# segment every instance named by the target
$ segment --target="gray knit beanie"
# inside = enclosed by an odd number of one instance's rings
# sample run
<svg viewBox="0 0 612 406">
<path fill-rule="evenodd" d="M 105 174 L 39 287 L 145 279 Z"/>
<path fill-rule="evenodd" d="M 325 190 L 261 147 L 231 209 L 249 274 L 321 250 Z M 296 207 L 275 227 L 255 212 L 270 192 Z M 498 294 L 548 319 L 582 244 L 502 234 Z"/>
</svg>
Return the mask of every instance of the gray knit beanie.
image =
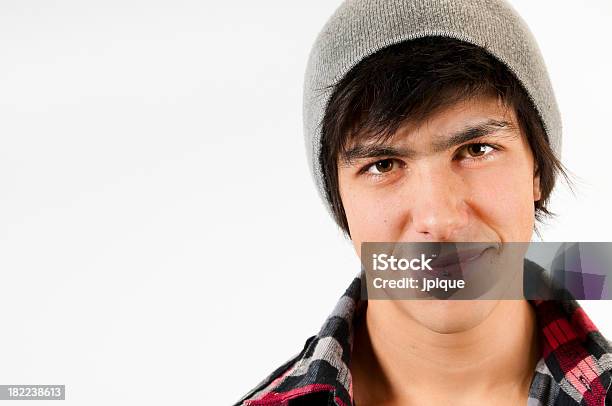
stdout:
<svg viewBox="0 0 612 406">
<path fill-rule="evenodd" d="M 327 200 L 320 160 L 321 140 L 321 123 L 334 86 L 346 75 L 348 71 L 366 57 L 385 47 L 407 40 L 431 36 L 444 36 L 464 41 L 483 48 L 505 65 L 517 78 L 526 90 L 540 116 L 553 151 L 559 158 L 561 151 L 561 118 L 544 62 L 536 42 L 526 24 L 511 6 L 502 0 L 345 0 L 331 17 L 318 35 L 310 54 L 305 75 L 303 99 L 303 111 L 305 142 L 309 165 L 319 193 L 331 214 L 332 208 Z"/>
</svg>

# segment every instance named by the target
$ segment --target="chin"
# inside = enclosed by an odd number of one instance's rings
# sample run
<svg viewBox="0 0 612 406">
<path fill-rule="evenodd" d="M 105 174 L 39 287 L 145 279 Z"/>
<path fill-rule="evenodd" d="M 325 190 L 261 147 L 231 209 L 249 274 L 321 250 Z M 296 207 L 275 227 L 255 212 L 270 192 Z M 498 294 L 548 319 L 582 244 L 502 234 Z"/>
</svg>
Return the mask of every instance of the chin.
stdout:
<svg viewBox="0 0 612 406">
<path fill-rule="evenodd" d="M 401 300 L 394 303 L 401 307 L 402 312 L 413 319 L 420 325 L 433 332 L 441 334 L 447 334 L 458 333 L 471 330 L 485 322 L 497 304 L 497 300 Z"/>
</svg>

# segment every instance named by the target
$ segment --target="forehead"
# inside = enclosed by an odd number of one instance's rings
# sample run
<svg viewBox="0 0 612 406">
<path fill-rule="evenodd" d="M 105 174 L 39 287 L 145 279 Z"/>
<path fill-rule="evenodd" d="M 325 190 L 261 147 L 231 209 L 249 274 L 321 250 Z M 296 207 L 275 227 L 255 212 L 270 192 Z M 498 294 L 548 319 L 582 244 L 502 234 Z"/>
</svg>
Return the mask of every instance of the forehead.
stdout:
<svg viewBox="0 0 612 406">
<path fill-rule="evenodd" d="M 360 150 L 382 147 L 386 145 L 401 145 L 408 151 L 428 151 L 433 153 L 443 151 L 461 143 L 486 136 L 505 137 L 517 137 L 520 133 L 519 125 L 514 108 L 507 105 L 497 98 L 489 96 L 481 96 L 460 101 L 431 113 L 423 119 L 416 121 L 406 120 L 396 131 L 387 133 L 379 133 L 363 131 L 359 133 L 354 133 L 348 141 L 344 150 L 340 151 L 340 159 L 349 160 L 358 156 Z"/>
<path fill-rule="evenodd" d="M 467 126 L 488 121 L 506 122 L 513 125 L 518 125 L 516 113 L 513 107 L 506 104 L 499 98 L 488 95 L 479 95 L 443 106 L 434 111 L 424 113 L 421 117 L 414 119 L 407 117 L 396 130 L 388 133 L 367 128 L 352 132 L 348 138 L 346 145 L 363 144 L 376 142 L 383 134 L 385 139 L 393 142 L 402 141 L 418 143 L 422 140 L 447 136 L 459 129 Z"/>
<path fill-rule="evenodd" d="M 505 123 L 507 127 L 517 124 L 516 115 L 513 108 L 504 104 L 500 99 L 489 97 L 482 96 L 460 101 L 449 106 L 440 108 L 437 112 L 433 112 L 423 119 L 415 122 L 406 121 L 393 136 L 411 143 L 428 142 L 438 139 L 444 139 L 463 128 L 491 123 L 492 127 L 499 123 Z"/>
</svg>

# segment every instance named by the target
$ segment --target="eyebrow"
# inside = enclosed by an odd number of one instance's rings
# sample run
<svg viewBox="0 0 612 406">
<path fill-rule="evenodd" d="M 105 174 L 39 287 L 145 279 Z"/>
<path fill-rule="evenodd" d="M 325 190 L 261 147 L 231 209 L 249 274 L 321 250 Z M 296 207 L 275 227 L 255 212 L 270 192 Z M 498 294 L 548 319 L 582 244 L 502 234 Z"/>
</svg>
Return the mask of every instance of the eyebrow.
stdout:
<svg viewBox="0 0 612 406">
<path fill-rule="evenodd" d="M 434 153 L 444 151 L 472 140 L 486 136 L 496 135 L 501 136 L 500 132 L 512 131 L 516 128 L 512 123 L 502 120 L 489 119 L 483 122 L 469 125 L 452 134 L 448 137 L 433 142 L 431 148 Z M 350 165 L 355 160 L 370 158 L 376 158 L 390 156 L 402 157 L 408 159 L 414 158 L 418 155 L 417 151 L 404 147 L 398 147 L 390 145 L 367 145 L 359 144 L 343 152 L 341 159 L 343 162 Z"/>
</svg>

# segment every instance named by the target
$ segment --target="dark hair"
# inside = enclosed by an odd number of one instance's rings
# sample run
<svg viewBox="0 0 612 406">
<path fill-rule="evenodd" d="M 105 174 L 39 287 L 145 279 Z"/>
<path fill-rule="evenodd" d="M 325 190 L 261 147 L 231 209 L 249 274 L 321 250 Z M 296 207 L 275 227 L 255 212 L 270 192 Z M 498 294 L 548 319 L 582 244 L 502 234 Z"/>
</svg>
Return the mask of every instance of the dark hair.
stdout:
<svg viewBox="0 0 612 406">
<path fill-rule="evenodd" d="M 337 167 L 339 154 L 344 153 L 349 142 L 364 138 L 374 138 L 380 141 L 390 138 L 407 120 L 415 122 L 425 119 L 433 113 L 462 100 L 483 94 L 494 94 L 508 106 L 514 108 L 522 131 L 526 134 L 540 176 L 541 200 L 534 202 L 536 220 L 541 221 L 543 217 L 553 215 L 546 207 L 558 173 L 568 177 L 562 165 L 550 147 L 542 121 L 527 93 L 514 75 L 506 66 L 480 47 L 455 39 L 443 37 L 425 37 L 389 46 L 365 58 L 348 72 L 334 87 L 322 121 L 321 151 L 319 157 L 327 198 L 332 208 L 336 223 L 350 236 L 348 224 L 340 196 Z"/>
</svg>

